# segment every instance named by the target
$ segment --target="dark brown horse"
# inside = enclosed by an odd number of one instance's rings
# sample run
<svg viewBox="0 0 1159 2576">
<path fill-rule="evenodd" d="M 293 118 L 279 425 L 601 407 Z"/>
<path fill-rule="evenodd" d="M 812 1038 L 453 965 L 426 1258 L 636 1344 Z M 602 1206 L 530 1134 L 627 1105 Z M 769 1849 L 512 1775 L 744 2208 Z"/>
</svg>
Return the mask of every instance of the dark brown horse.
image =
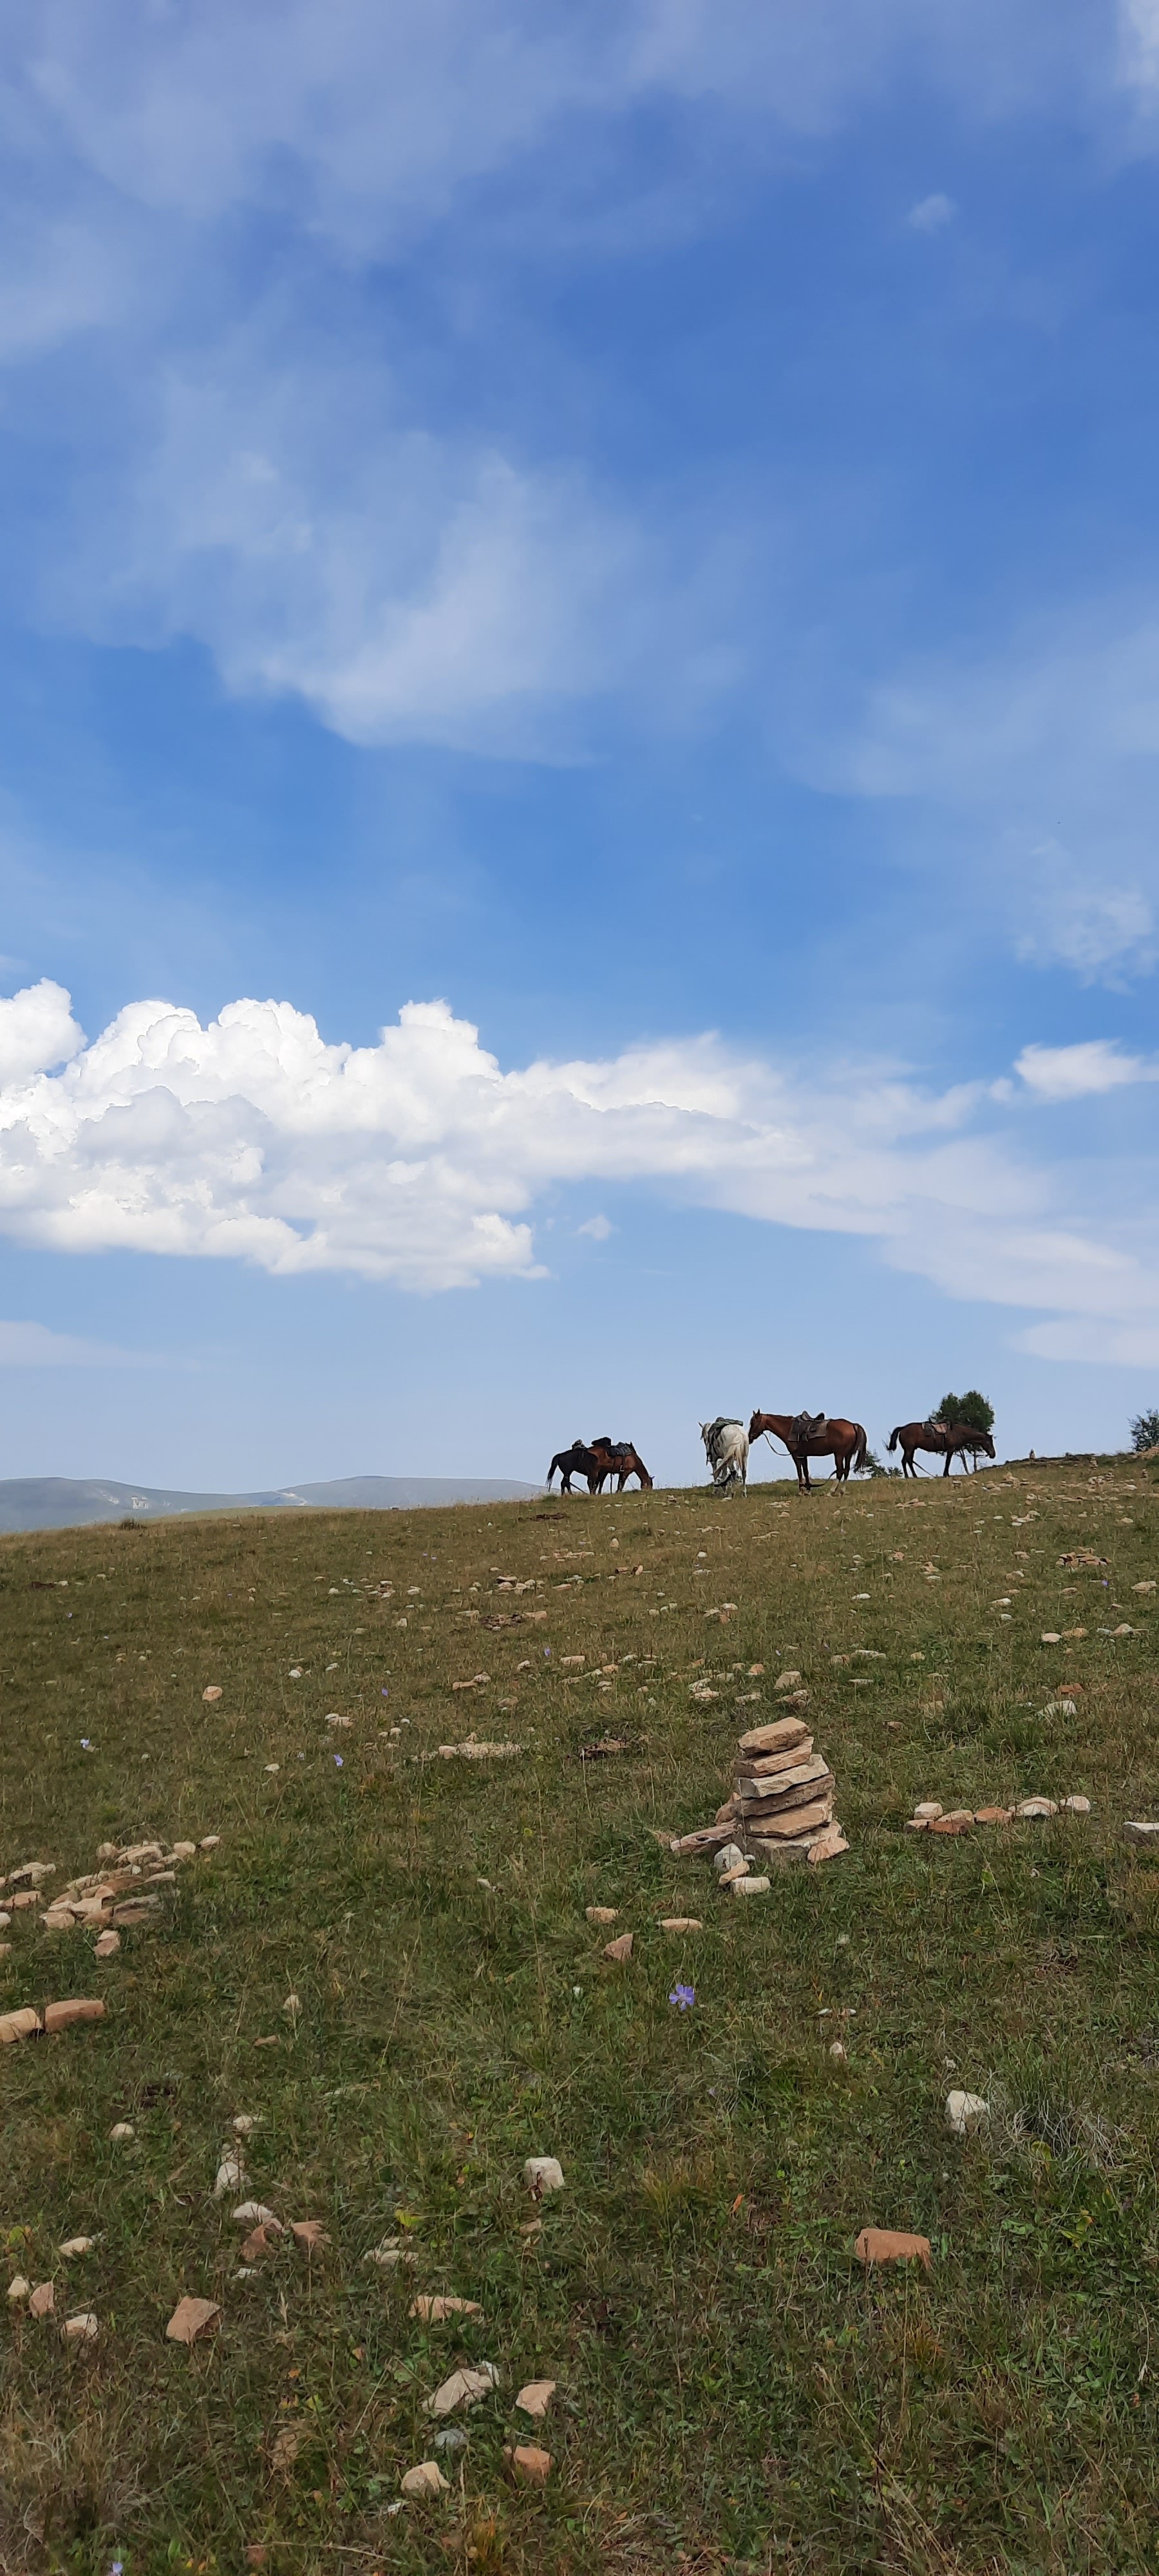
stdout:
<svg viewBox="0 0 1159 2576">
<path fill-rule="evenodd" d="M 902 1453 L 902 1474 L 916 1477 L 918 1472 L 914 1464 L 915 1450 L 945 1455 L 944 1477 L 948 1477 L 955 1456 L 969 1454 L 976 1460 L 979 1449 L 993 1460 L 996 1454 L 991 1434 L 968 1424 L 946 1424 L 936 1419 L 896 1426 L 888 1441 L 888 1449 L 892 1454 L 900 1442 Z"/>
<path fill-rule="evenodd" d="M 597 1451 L 577 1438 L 569 1449 L 553 1456 L 546 1482 L 549 1491 L 556 1469 L 561 1472 L 561 1495 L 572 1494 L 572 1476 L 578 1474 L 585 1475 L 590 1495 L 599 1489 L 602 1463 Z"/>
<path fill-rule="evenodd" d="M 818 1431 L 803 1439 L 799 1427 L 800 1418 L 754 1411 L 749 1424 L 749 1441 L 753 1441 L 766 1432 L 780 1438 L 796 1466 L 799 1490 L 812 1491 L 808 1465 L 809 1458 L 831 1455 L 835 1460 L 834 1481 L 844 1481 L 863 1464 L 867 1449 L 867 1433 L 862 1425 L 843 1418 L 827 1417 Z"/>
<path fill-rule="evenodd" d="M 595 1490 L 602 1493 L 605 1483 L 614 1475 L 617 1479 L 616 1490 L 621 1493 L 632 1473 L 637 1476 L 641 1490 L 653 1490 L 653 1481 L 633 1443 L 629 1441 L 614 1443 L 607 1439 L 593 1439 L 592 1450 L 600 1462 L 600 1471 Z"/>
</svg>

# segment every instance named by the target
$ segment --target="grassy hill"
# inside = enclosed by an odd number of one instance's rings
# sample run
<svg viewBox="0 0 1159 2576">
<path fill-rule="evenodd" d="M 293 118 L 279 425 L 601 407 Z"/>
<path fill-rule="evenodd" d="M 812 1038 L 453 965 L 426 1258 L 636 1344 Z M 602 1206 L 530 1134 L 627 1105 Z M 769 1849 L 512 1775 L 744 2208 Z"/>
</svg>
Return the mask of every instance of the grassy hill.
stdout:
<svg viewBox="0 0 1159 2576">
<path fill-rule="evenodd" d="M 0 1862 L 54 1862 L 40 1899 L 97 1865 L 98 1845 L 217 1836 L 100 1964 L 92 1930 L 46 1931 L 38 1905 L 12 1913 L 0 2009 L 102 1995 L 105 2020 L 0 2049 L 8 2274 L 55 2285 L 55 2319 L 0 2299 L 0 2568 L 17 2573 L 270 2569 L 544 2571 L 1154 2569 L 1159 2496 L 1154 2399 L 1159 1877 L 1119 1829 L 1159 1805 L 1156 1654 L 1154 1470 L 1051 1462 L 913 1486 L 579 1499 L 418 1513 L 270 1516 L 10 1537 L 0 1541 Z M 658 1841 L 713 1817 L 740 1727 L 773 1712 L 781 1668 L 800 1670 L 852 1850 L 740 1901 Z M 903 1830 L 916 1800 L 971 1806 L 1086 1794 L 1094 1813 L 934 1839 Z M 504 2379 L 459 2425 L 467 2446 L 434 2452 L 425 2401 L 458 2364 L 490 2361 Z M 933 2268 L 863 2272 L 852 2246 L 866 2222 L 927 2234 Z M 219 2330 L 185 2350 L 164 2329 L 183 2294 L 220 2303 Z M 949 2135 L 943 2101 L 954 2084 L 989 2097 L 991 2120 L 965 2143 Z M 234 2205 L 265 2203 L 287 2231 L 244 2264 Z M 503 2446 L 531 2440 L 553 2455 L 543 2491 L 512 2485 Z M 451 2492 L 395 2513 L 403 2471 L 435 2456 Z M 536 2153 L 560 2158 L 566 2188 L 535 2206 L 521 2168 Z M 546 2423 L 533 2427 L 512 2402 L 527 2380 L 558 2383 Z M 612 1907 L 635 1952 L 610 1964 L 590 1904 Z M 473 1732 L 523 1751 L 478 1762 L 438 1755 Z M 409 2315 L 417 2293 L 477 2301 L 439 2325 Z M 224 2145 L 249 2179 L 212 2197 Z M 96 2338 L 64 2343 L 64 2318 L 95 2313 Z M 311 2219 L 329 2239 L 308 2249 L 288 2226 Z M 673 1936 L 659 1918 L 688 1913 L 704 1930 Z"/>
</svg>

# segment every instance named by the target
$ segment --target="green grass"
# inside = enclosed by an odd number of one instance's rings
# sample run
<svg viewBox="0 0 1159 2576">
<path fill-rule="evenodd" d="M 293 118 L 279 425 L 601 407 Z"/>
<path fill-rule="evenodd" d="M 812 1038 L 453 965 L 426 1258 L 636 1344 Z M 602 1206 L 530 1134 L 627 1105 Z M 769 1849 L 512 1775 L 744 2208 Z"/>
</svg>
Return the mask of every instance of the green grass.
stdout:
<svg viewBox="0 0 1159 2576">
<path fill-rule="evenodd" d="M 57 2314 L 95 2309 L 100 2340 L 81 2351 L 0 2299 L 0 2568 L 233 2571 L 262 2546 L 272 2571 L 522 2571 L 1154 2569 L 1159 2558 L 1155 2411 L 1159 1876 L 1120 1839 L 1121 1820 L 1157 1806 L 1155 1625 L 1156 1487 L 1146 1467 L 1066 1461 L 911 1487 L 878 1481 L 799 1500 L 788 1487 L 377 1516 L 290 1514 L 4 1539 L 0 1864 L 54 1860 L 58 1888 L 111 1840 L 223 1837 L 186 1869 L 159 1929 L 126 1932 L 116 1961 L 17 1914 L 0 1969 L 0 2008 L 100 1992 L 106 2021 L 2 2050 L 2 2218 L 9 2272 L 56 2280 Z M 771 1711 L 781 1665 L 802 1670 L 851 1852 L 739 1902 L 656 1840 L 712 1818 L 741 1725 Z M 401 2472 L 432 2452 L 423 2401 L 459 2361 L 497 2362 L 505 2388 L 468 2417 L 448 2500 L 391 2516 Z M 239 2281 L 240 2236 L 211 2186 L 232 2116 L 248 2111 L 250 2190 L 285 2218 L 320 2217 L 332 2241 L 310 2261 L 290 2242 Z M 1085 1792 L 1094 1815 L 932 1843 L 902 1830 L 917 1798 L 975 1804 Z M 866 2222 L 927 2233 L 934 2271 L 864 2276 L 851 2247 Z M 184 2292 L 221 2301 L 221 2333 L 185 2352 L 163 2326 Z M 502 2446 L 539 2437 L 555 2461 L 544 2493 L 511 2488 Z M 556 2153 L 567 2182 L 532 2235 L 522 2162 Z M 407 2316 L 416 2288 L 475 2298 L 486 2315 L 427 2329 Z M 990 2129 L 964 2146 L 944 2126 L 951 2084 L 990 2096 Z M 470 1730 L 526 1748 L 506 1763 L 419 1759 Z M 616 1905 L 635 1956 L 612 1968 L 584 1906 Z M 538 2437 L 511 2410 L 529 2377 L 559 2383 Z M 385 2233 L 408 2242 L 415 2265 L 384 2275 L 363 2258 Z M 1044 1714 L 1061 1681 L 1080 1683 L 1075 1717 Z M 1075 1545 L 1110 1560 L 1093 1574 L 1058 1568 Z M 666 1912 L 701 1915 L 701 1936 L 662 1934 Z M 584 1763 L 579 1748 L 607 1733 L 628 1750 Z M 81 2232 L 98 2247 L 66 2264 L 54 2249 Z M 1087 1636 L 1047 1649 L 1040 1631 L 1081 1626 Z M 698 1707 L 688 1684 L 706 1670 L 719 1697 Z M 500 1596 L 500 1573 L 543 1588 Z M 864 1643 L 881 1661 L 832 1662 Z"/>
</svg>

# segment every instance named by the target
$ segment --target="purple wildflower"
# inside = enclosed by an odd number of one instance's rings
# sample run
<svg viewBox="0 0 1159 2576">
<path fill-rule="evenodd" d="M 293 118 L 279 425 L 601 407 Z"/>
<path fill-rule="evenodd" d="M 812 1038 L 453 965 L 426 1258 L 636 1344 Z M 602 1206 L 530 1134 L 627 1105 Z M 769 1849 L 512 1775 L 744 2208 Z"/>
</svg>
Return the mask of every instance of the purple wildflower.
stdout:
<svg viewBox="0 0 1159 2576">
<path fill-rule="evenodd" d="M 695 2003 L 695 1988 L 689 1985 L 679 1983 L 669 1995 L 669 2003 L 676 2006 L 683 2012 L 693 2007 Z"/>
</svg>

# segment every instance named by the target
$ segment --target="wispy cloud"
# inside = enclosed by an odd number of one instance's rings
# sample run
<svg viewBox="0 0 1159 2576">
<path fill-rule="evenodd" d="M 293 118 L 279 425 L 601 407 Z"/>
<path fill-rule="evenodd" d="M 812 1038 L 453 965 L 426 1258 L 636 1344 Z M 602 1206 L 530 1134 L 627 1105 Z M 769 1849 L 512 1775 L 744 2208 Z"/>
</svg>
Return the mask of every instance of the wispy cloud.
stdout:
<svg viewBox="0 0 1159 2576">
<path fill-rule="evenodd" d="M 1126 1085 L 1159 1080 L 1159 1062 L 1127 1054 L 1113 1040 L 1093 1040 L 1055 1048 L 1031 1043 L 1016 1060 L 1015 1071 L 1033 1094 L 1045 1102 L 1052 1103 L 1105 1094 Z"/>
<path fill-rule="evenodd" d="M 921 199 L 910 208 L 905 220 L 909 228 L 920 233 L 934 234 L 946 228 L 956 217 L 958 209 L 954 200 L 946 194 L 935 192 Z"/>
<path fill-rule="evenodd" d="M 1106 1188 L 994 1124 L 1012 1116 L 983 1085 L 930 1093 L 889 1067 L 834 1067 L 822 1074 L 734 1053 L 713 1036 L 629 1049 L 615 1058 L 504 1069 L 445 1003 L 408 1004 L 373 1048 L 324 1043 L 313 1020 L 286 1004 L 239 1000 L 205 1028 L 191 1012 L 158 1002 L 136 1002 L 60 1069 L 27 1073 L 0 1092 L 0 1227 L 22 1241 L 74 1252 L 111 1248 L 251 1262 L 276 1275 L 342 1269 L 423 1291 L 539 1274 L 533 1227 L 535 1204 L 549 1190 L 603 1182 L 663 1195 L 674 1206 L 733 1212 L 756 1221 L 875 1238 L 889 1263 L 925 1276 L 947 1293 L 1133 1330 L 1154 1314 L 1159 1271 L 1152 1185 L 1123 1213 Z M 1021 1097 L 1066 1099 L 1117 1081 L 1112 1049 L 1025 1050 Z"/>
<path fill-rule="evenodd" d="M 148 1356 L 88 1339 L 56 1332 L 36 1322 L 0 1321 L 0 1367 L 37 1368 L 76 1367 L 140 1367 L 154 1364 Z"/>
</svg>

